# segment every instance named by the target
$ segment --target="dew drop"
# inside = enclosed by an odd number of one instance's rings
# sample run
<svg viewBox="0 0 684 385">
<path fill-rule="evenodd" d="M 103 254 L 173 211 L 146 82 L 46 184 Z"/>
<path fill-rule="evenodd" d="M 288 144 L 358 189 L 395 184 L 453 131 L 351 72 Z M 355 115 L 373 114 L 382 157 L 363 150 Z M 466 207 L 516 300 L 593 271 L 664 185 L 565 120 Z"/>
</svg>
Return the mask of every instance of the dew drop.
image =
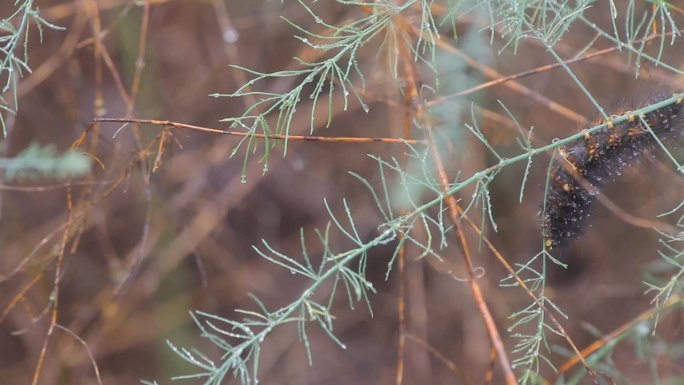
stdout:
<svg viewBox="0 0 684 385">
<path fill-rule="evenodd" d="M 224 31 L 222 37 L 224 41 L 225 42 L 229 44 L 233 44 L 237 42 L 239 38 L 239 36 L 238 32 L 234 29 L 231 28 Z"/>
</svg>

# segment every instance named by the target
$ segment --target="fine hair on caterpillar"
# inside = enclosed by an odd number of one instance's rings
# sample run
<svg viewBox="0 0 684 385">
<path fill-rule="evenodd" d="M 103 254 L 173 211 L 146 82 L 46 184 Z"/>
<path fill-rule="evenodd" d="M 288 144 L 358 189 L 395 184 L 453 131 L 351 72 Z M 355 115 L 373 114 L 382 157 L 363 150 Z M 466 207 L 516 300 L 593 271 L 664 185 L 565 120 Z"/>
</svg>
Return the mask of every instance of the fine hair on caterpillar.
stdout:
<svg viewBox="0 0 684 385">
<path fill-rule="evenodd" d="M 619 123 L 607 122 L 604 127 L 590 133 L 586 131 L 583 137 L 570 144 L 560 148 L 552 161 L 549 178 L 549 184 L 542 214 L 542 230 L 545 247 L 549 249 L 563 248 L 584 232 L 591 212 L 591 207 L 602 186 L 617 179 L 625 169 L 638 163 L 645 156 L 651 155 L 661 147 L 659 141 L 670 141 L 684 134 L 684 103 L 680 94 L 674 96 L 672 102 L 651 111 L 640 114 L 627 112 L 620 115 Z M 654 97 L 651 103 L 644 104 L 639 109 L 670 99 L 670 95 L 659 94 Z"/>
</svg>

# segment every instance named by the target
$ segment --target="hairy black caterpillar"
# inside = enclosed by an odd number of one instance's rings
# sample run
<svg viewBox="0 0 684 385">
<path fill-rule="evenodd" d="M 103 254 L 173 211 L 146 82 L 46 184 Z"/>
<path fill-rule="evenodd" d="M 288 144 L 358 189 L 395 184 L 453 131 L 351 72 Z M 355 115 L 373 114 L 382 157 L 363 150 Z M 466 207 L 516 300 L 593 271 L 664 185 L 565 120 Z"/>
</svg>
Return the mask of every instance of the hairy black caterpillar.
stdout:
<svg viewBox="0 0 684 385">
<path fill-rule="evenodd" d="M 546 201 L 543 213 L 542 226 L 544 243 L 547 248 L 562 248 L 575 238 L 583 233 L 590 213 L 591 205 L 601 186 L 616 179 L 626 168 L 638 163 L 643 156 L 653 153 L 659 146 L 653 134 L 659 139 L 668 140 L 684 133 L 684 104 L 679 96 L 673 103 L 639 116 L 627 113 L 627 120 L 618 124 L 608 123 L 606 128 L 601 129 L 559 149 L 559 157 L 553 161 Z M 670 96 L 659 95 L 652 104 L 659 101 L 663 101 Z M 647 125 L 654 133 L 648 132 Z"/>
</svg>

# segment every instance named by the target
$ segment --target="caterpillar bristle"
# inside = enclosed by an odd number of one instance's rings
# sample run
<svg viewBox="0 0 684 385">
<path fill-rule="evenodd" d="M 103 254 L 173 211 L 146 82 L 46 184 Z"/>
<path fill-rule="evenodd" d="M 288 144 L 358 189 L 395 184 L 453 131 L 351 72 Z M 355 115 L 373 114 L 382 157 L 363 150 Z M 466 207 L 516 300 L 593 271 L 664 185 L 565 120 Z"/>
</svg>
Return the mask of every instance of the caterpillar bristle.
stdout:
<svg viewBox="0 0 684 385">
<path fill-rule="evenodd" d="M 661 140 L 669 140 L 677 136 L 684 135 L 684 105 L 679 97 L 675 102 L 648 113 L 637 116 L 630 111 L 625 112 L 622 116 L 629 115 L 626 121 L 616 124 L 609 120 L 604 129 L 591 133 L 585 132 L 584 136 L 571 144 L 559 149 L 551 171 L 549 188 L 543 212 L 542 227 L 544 243 L 547 249 L 563 248 L 585 231 L 587 220 L 591 213 L 591 206 L 601 187 L 619 177 L 625 169 L 638 163 L 642 157 L 653 154 L 658 147 L 657 141 L 647 127 Z M 653 103 L 667 99 L 669 96 L 659 95 Z"/>
</svg>

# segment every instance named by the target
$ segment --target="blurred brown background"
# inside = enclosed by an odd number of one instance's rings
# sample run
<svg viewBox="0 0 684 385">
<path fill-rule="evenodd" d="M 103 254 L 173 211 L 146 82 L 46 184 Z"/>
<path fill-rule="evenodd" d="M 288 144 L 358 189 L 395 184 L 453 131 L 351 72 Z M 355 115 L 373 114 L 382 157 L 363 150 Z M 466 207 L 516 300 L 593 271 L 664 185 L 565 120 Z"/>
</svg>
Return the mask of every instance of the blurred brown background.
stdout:
<svg viewBox="0 0 684 385">
<path fill-rule="evenodd" d="M 86 148 L 98 159 L 87 185 L 73 187 L 74 214 L 68 219 L 66 188 L 26 191 L 2 190 L 0 220 L 0 379 L 1 384 L 30 384 L 46 339 L 56 265 L 61 264 L 57 323 L 70 331 L 56 329 L 50 338 L 38 384 L 96 384 L 95 371 L 83 344 L 93 355 L 104 384 L 136 384 L 141 378 L 170 384 L 169 377 L 194 372 L 165 343 L 196 348 L 217 359 L 220 353 L 199 335 L 187 312 L 197 310 L 237 319 L 236 308 L 256 308 L 248 293 L 254 293 L 272 310 L 288 304 L 308 283 L 258 256 L 251 246 L 265 241 L 289 256 L 300 256 L 300 228 L 313 240 L 315 230 L 329 223 L 324 197 L 337 215 L 344 216 L 343 198 L 349 202 L 362 238 L 377 235 L 381 219 L 365 187 L 347 172 L 352 171 L 379 185 L 378 165 L 366 154 L 400 158 L 407 150 L 400 144 L 329 143 L 290 141 L 286 158 L 276 146 L 264 175 L 261 146 L 246 165 L 247 183 L 241 183 L 244 151 L 228 157 L 239 139 L 187 130 L 174 131 L 175 140 L 168 140 L 158 170 L 152 174 L 161 128 L 150 125 L 120 129 L 121 124 L 104 124 L 89 133 Z M 254 101 L 247 98 L 211 98 L 208 94 L 233 92 L 251 76 L 228 66 L 234 64 L 265 72 L 298 68 L 292 57 L 313 54 L 291 35 L 298 33 L 281 16 L 315 31 L 323 31 L 297 2 L 150 0 L 143 70 L 132 116 L 229 129 L 220 119 L 239 115 Z M 80 137 L 96 115 L 125 118 L 134 78 L 145 9 L 137 2 L 122 0 L 36 1 L 44 18 L 66 30 L 44 29 L 42 44 L 33 25 L 28 50 L 33 73 L 19 83 L 20 108 L 4 146 L 6 155 L 15 155 L 30 143 L 55 143 L 64 150 Z M 384 277 L 396 243 L 370 250 L 367 277 L 378 291 L 371 298 L 373 318 L 363 302 L 350 311 L 346 295 L 338 295 L 334 309 L 336 334 L 348 347 L 340 350 L 321 330 L 311 326 L 312 367 L 294 325 L 285 325 L 266 339 L 259 369 L 262 384 L 394 384 L 397 358 L 399 277 L 395 266 L 388 281 Z M 651 307 L 643 285 L 644 273 L 657 259 L 658 234 L 624 222 L 601 205 L 597 205 L 588 234 L 561 255 L 570 268 L 549 267 L 549 295 L 570 316 L 565 325 L 580 348 L 595 340 L 587 324 L 607 334 Z M 451 277 L 466 277 L 453 235 L 440 263 L 433 256 L 418 260 L 416 247 L 408 247 L 405 276 L 406 330 L 435 349 L 458 368 L 452 369 L 414 339 L 407 339 L 405 384 L 481 383 L 490 364 L 488 338 L 467 284 Z M 506 157 L 520 154 L 515 127 L 497 101 L 501 101 L 525 128 L 535 126 L 536 146 L 547 144 L 594 122 L 596 110 L 561 68 L 516 80 L 518 85 L 547 99 L 532 97 L 504 83 L 455 100 L 459 107 L 434 116 L 452 179 L 460 169 L 462 179 L 497 162 L 462 124 L 471 123 L 470 102 L 475 103 L 478 125 L 495 149 Z M 501 77 L 555 62 L 544 48 L 528 41 L 498 54 L 504 42 L 497 36 L 489 47 L 489 35 L 474 15 L 457 24 L 458 40 L 445 25 L 441 42 L 471 56 L 473 64 L 458 53 L 437 47 L 437 74 L 443 87 L 421 95 L 429 100 L 490 80 L 495 69 Z M 333 123 L 326 129 L 325 107 L 316 115 L 314 136 L 400 137 L 404 121 L 403 79 L 393 80 L 378 38 L 359 51 L 360 67 L 365 72 L 368 114 L 354 101 L 345 112 L 338 94 L 332 107 Z M 535 158 L 522 203 L 517 199 L 525 165 L 518 164 L 501 172 L 490 186 L 498 233 L 485 232 L 511 264 L 527 261 L 541 249 L 539 217 L 549 156 Z M 623 50 L 572 65 L 577 76 L 604 107 L 619 113 L 648 98 L 662 85 L 681 90 L 682 79 L 661 68 L 645 64 L 636 80 L 632 58 Z M 679 204 L 683 183 L 665 160 L 648 159 L 606 190 L 604 194 L 633 216 L 650 218 Z M 497 286 L 506 273 L 483 246 L 478 251 L 476 235 L 471 237 L 475 260 L 486 274 L 479 280 L 503 336 L 512 322 L 506 318 L 529 303 L 523 292 Z M 612 360 L 634 383 L 648 383 L 647 361 L 627 342 L 616 350 Z M 362 8 L 326 1 L 311 4 L 323 20 L 336 25 L 364 16 Z M 579 25 L 570 30 L 555 49 L 564 58 L 572 58 L 596 37 L 590 29 Z M 661 318 L 660 332 L 664 342 L 682 340 L 682 312 Z M 663 379 L 684 374 L 682 354 L 661 352 Z M 308 136 L 310 99 L 304 98 L 290 133 Z M 599 4 L 586 15 L 607 30 L 612 29 L 607 4 Z M 684 65 L 681 43 L 667 49 L 662 61 L 681 69 Z M 257 88 L 283 93 L 294 86 L 292 78 L 258 83 Z M 98 59 L 93 31 L 100 29 L 107 59 Z M 67 219 L 70 230 L 64 260 L 57 258 Z M 578 115 L 585 123 L 548 107 L 549 100 Z M 434 85 L 435 73 L 417 64 L 425 84 Z M 332 243 L 341 251 L 350 244 L 334 233 Z M 603 38 L 595 40 L 592 50 L 614 46 Z M 59 184 L 13 181 L 11 185 L 39 186 Z M 13 2 L 2 2 L 0 16 L 9 14 Z M 562 353 L 549 353 L 557 366 L 564 361 Z M 650 4 L 638 2 L 636 12 L 648 12 Z M 411 137 L 421 139 L 423 133 L 414 127 Z M 497 368 L 493 383 L 504 383 Z M 414 11 L 407 20 L 420 22 Z M 459 195 L 467 202 L 472 190 Z M 479 207 L 471 213 L 478 224 Z M 314 259 L 321 249 L 309 250 Z M 226 383 L 238 383 L 229 375 Z"/>
</svg>

